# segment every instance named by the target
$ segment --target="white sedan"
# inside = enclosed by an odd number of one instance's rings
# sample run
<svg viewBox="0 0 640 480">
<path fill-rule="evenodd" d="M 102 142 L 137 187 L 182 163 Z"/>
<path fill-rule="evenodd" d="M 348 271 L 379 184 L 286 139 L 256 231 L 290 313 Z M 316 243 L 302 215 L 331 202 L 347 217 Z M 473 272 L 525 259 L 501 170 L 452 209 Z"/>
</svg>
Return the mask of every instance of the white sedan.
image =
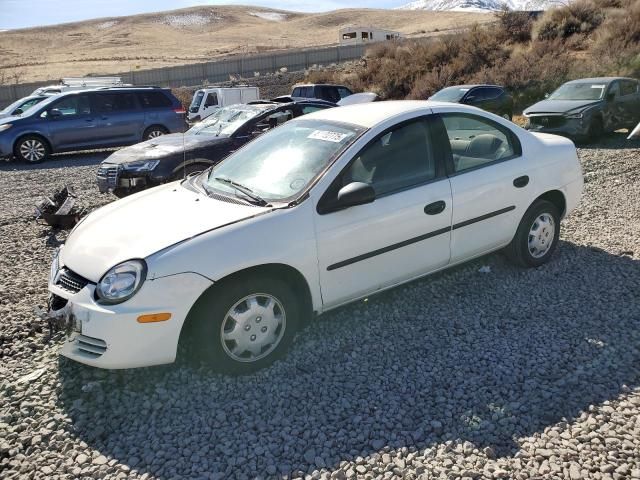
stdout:
<svg viewBox="0 0 640 480">
<path fill-rule="evenodd" d="M 347 303 L 503 248 L 518 266 L 537 267 L 550 260 L 557 245 L 561 219 L 577 205 L 584 185 L 574 143 L 559 136 L 529 133 L 506 120 L 473 107 L 443 103 L 402 101 L 374 103 L 329 109 L 293 120 L 247 144 L 215 167 L 187 179 L 151 189 L 103 207 L 80 221 L 53 262 L 49 284 L 51 314 L 66 321 L 69 333 L 61 354 L 83 363 L 104 368 L 130 368 L 174 362 L 180 342 L 188 342 L 189 350 L 223 371 L 240 373 L 262 368 L 284 354 L 298 329 L 310 318 Z"/>
</svg>

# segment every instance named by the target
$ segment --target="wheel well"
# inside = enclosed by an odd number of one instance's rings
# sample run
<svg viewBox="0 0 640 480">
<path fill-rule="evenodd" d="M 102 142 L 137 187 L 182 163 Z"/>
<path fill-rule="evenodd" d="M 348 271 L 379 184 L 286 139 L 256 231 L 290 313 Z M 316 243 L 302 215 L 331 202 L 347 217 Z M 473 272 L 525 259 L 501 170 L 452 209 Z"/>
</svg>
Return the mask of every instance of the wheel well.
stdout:
<svg viewBox="0 0 640 480">
<path fill-rule="evenodd" d="M 193 160 L 189 161 L 183 162 L 174 169 L 172 173 L 174 175 L 180 172 L 181 169 L 194 165 L 202 165 L 205 169 L 210 167 L 215 164 L 213 162 L 197 159 Z"/>
<path fill-rule="evenodd" d="M 13 151 L 15 155 L 15 151 L 18 144 L 23 138 L 32 136 L 33 137 L 37 137 L 41 139 L 47 146 L 50 152 L 53 152 L 52 146 L 48 139 L 42 135 L 38 133 L 28 133 L 26 134 L 20 135 L 15 141 L 12 148 L 12 153 Z"/>
<path fill-rule="evenodd" d="M 251 275 L 261 275 L 283 279 L 289 284 L 292 285 L 296 298 L 300 299 L 304 320 L 311 319 L 313 312 L 313 307 L 310 289 L 304 276 L 296 269 L 288 265 L 282 264 L 266 264 L 252 267 L 232 273 L 217 281 L 205 291 L 200 296 L 191 308 L 186 318 L 182 328 L 183 333 L 191 323 L 192 315 L 197 311 L 200 304 L 207 297 L 214 294 L 219 289 L 229 282 L 237 281 L 241 281 L 243 277 Z"/>
<path fill-rule="evenodd" d="M 545 193 L 537 198 L 536 200 L 546 200 L 554 204 L 558 209 L 561 218 L 564 217 L 566 210 L 566 200 L 564 195 L 561 191 L 557 190 L 553 190 Z"/>
</svg>

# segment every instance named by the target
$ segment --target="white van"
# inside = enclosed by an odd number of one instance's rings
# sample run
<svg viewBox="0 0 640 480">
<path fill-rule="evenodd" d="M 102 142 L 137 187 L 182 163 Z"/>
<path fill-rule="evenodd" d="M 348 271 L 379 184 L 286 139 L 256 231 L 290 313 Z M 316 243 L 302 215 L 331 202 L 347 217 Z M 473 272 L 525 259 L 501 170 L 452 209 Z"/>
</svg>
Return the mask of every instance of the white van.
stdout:
<svg viewBox="0 0 640 480">
<path fill-rule="evenodd" d="M 72 90 L 80 90 L 107 87 L 132 86 L 133 85 L 123 83 L 121 77 L 69 77 L 67 78 L 62 78 L 58 84 L 38 88 L 32 92 L 31 96 L 44 95 L 53 95 Z"/>
<path fill-rule="evenodd" d="M 193 99 L 188 112 L 188 119 L 191 121 L 198 121 L 207 117 L 220 108 L 235 104 L 241 104 L 246 103 L 260 99 L 259 87 L 242 86 L 234 87 L 217 87 L 213 86 L 197 90 L 194 94 Z"/>
</svg>

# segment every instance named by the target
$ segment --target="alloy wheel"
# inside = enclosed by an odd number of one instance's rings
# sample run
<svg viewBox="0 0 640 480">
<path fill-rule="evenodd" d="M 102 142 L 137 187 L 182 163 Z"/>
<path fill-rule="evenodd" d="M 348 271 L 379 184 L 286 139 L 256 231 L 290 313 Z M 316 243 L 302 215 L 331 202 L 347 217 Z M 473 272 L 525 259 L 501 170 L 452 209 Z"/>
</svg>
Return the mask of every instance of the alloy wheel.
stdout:
<svg viewBox="0 0 640 480">
<path fill-rule="evenodd" d="M 20 154 L 24 159 L 30 162 L 37 162 L 41 160 L 45 157 L 46 153 L 46 149 L 44 145 L 41 141 L 34 139 L 30 139 L 23 141 L 19 148 Z"/>
</svg>

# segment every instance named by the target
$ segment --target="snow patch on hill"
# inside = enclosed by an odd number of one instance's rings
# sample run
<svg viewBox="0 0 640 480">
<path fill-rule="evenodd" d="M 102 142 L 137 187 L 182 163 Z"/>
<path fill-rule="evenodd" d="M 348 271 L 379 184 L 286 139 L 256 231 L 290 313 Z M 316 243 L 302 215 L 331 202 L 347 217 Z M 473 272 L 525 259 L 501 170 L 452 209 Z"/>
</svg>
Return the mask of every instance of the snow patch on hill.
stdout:
<svg viewBox="0 0 640 480">
<path fill-rule="evenodd" d="M 271 21 L 283 21 L 287 19 L 287 15 L 282 13 L 274 12 L 249 12 L 250 15 Z"/>
<path fill-rule="evenodd" d="M 186 27 L 202 26 L 221 19 L 222 18 L 214 14 L 209 15 L 197 14 L 183 14 L 167 15 L 162 18 L 159 23 L 165 24 L 175 28 Z"/>
</svg>

